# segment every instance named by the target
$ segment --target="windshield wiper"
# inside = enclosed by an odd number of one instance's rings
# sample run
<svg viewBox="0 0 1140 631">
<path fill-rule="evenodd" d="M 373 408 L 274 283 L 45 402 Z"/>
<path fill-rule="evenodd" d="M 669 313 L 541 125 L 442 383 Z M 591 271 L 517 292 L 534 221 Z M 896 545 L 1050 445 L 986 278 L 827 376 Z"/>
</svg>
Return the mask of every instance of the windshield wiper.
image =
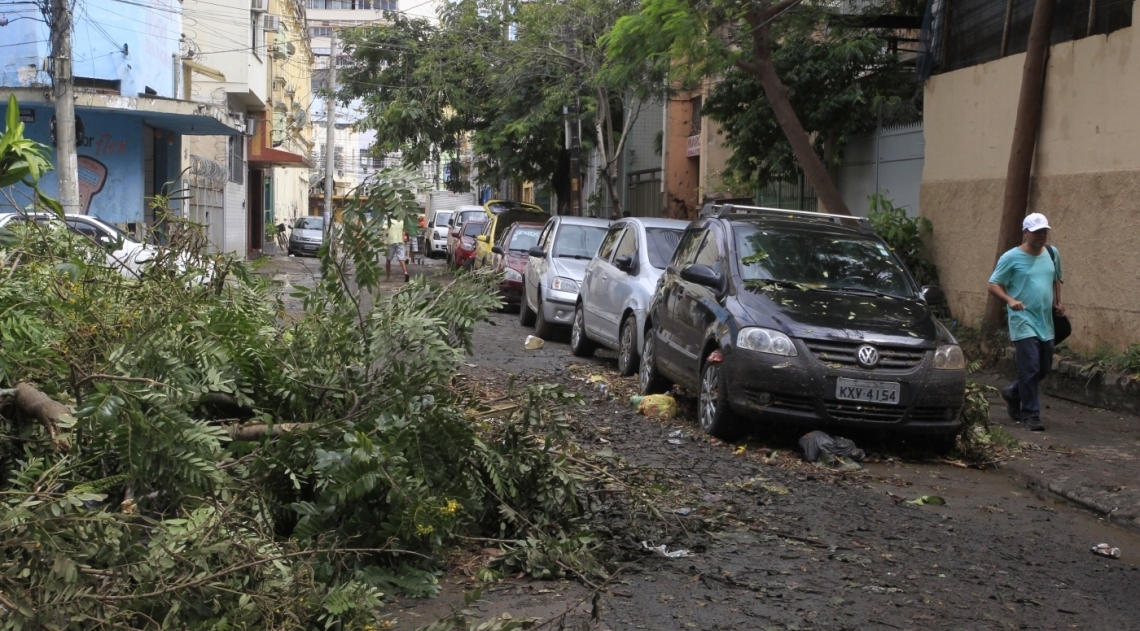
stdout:
<svg viewBox="0 0 1140 631">
<path fill-rule="evenodd" d="M 557 254 L 556 257 L 561 258 L 570 258 L 579 260 L 583 259 L 587 259 L 592 258 L 584 255 L 572 254 Z"/>
<path fill-rule="evenodd" d="M 754 284 L 774 285 L 803 290 L 824 290 L 824 287 L 820 286 L 807 284 L 794 281 L 779 279 L 750 279 L 745 281 L 745 285 Z"/>
</svg>

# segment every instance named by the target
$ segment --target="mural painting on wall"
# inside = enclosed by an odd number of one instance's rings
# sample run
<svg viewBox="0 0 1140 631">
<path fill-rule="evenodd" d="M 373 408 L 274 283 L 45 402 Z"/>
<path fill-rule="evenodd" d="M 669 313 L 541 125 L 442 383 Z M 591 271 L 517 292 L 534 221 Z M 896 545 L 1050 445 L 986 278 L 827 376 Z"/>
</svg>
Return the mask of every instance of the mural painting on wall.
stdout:
<svg viewBox="0 0 1140 631">
<path fill-rule="evenodd" d="M 81 156 L 77 158 L 78 172 L 78 184 L 81 210 L 82 214 L 88 214 L 92 198 L 102 191 L 107 177 L 107 167 L 97 159 L 86 156 Z"/>
</svg>

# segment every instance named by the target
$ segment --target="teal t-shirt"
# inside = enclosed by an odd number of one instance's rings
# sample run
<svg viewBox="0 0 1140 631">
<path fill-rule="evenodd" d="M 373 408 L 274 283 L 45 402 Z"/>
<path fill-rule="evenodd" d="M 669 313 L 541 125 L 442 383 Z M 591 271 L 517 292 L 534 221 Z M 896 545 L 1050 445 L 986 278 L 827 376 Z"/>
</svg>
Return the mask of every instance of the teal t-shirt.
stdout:
<svg viewBox="0 0 1140 631">
<path fill-rule="evenodd" d="M 988 282 L 1003 286 L 1009 296 L 1023 303 L 1026 309 L 1016 312 L 1007 306 L 1010 337 L 1012 341 L 1035 337 L 1043 341 L 1054 340 L 1052 309 L 1054 299 L 1053 282 L 1062 278 L 1060 254 L 1055 248 L 1056 266 L 1050 256 L 1048 245 L 1039 256 L 1034 256 L 1025 252 L 1019 247 L 1007 251 L 1000 258 Z"/>
</svg>

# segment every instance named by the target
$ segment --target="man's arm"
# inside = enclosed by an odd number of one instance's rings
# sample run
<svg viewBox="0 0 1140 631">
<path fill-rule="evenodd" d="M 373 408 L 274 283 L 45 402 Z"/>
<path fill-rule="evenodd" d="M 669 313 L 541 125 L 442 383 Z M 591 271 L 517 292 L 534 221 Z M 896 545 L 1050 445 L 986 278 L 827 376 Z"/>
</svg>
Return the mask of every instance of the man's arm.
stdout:
<svg viewBox="0 0 1140 631">
<path fill-rule="evenodd" d="M 1053 286 L 1054 296 L 1053 308 L 1057 310 L 1061 315 L 1065 315 L 1065 310 L 1061 298 L 1061 288 L 1062 282 L 1059 280 L 1054 280 Z"/>
<path fill-rule="evenodd" d="M 988 283 L 988 292 L 1005 303 L 1012 309 L 1016 311 L 1020 311 L 1026 309 L 1023 303 L 1010 297 L 1003 286 L 996 283 Z"/>
</svg>

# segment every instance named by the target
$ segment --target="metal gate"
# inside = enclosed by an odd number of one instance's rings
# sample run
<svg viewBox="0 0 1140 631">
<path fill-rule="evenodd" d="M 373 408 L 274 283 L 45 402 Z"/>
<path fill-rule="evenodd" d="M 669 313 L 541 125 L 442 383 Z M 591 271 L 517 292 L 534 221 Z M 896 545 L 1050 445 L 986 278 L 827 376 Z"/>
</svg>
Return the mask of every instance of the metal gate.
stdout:
<svg viewBox="0 0 1140 631">
<path fill-rule="evenodd" d="M 210 159 L 196 155 L 190 155 L 191 166 L 184 181 L 184 186 L 188 194 L 186 219 L 203 227 L 208 235 L 210 253 L 219 251 L 224 241 L 224 189 L 228 174 L 227 168 Z"/>
<path fill-rule="evenodd" d="M 662 190 L 662 169 L 649 169 L 648 170 L 634 171 L 627 174 L 627 184 L 628 188 L 626 209 L 632 216 L 643 217 L 660 217 L 664 215 L 664 194 Z"/>
</svg>

